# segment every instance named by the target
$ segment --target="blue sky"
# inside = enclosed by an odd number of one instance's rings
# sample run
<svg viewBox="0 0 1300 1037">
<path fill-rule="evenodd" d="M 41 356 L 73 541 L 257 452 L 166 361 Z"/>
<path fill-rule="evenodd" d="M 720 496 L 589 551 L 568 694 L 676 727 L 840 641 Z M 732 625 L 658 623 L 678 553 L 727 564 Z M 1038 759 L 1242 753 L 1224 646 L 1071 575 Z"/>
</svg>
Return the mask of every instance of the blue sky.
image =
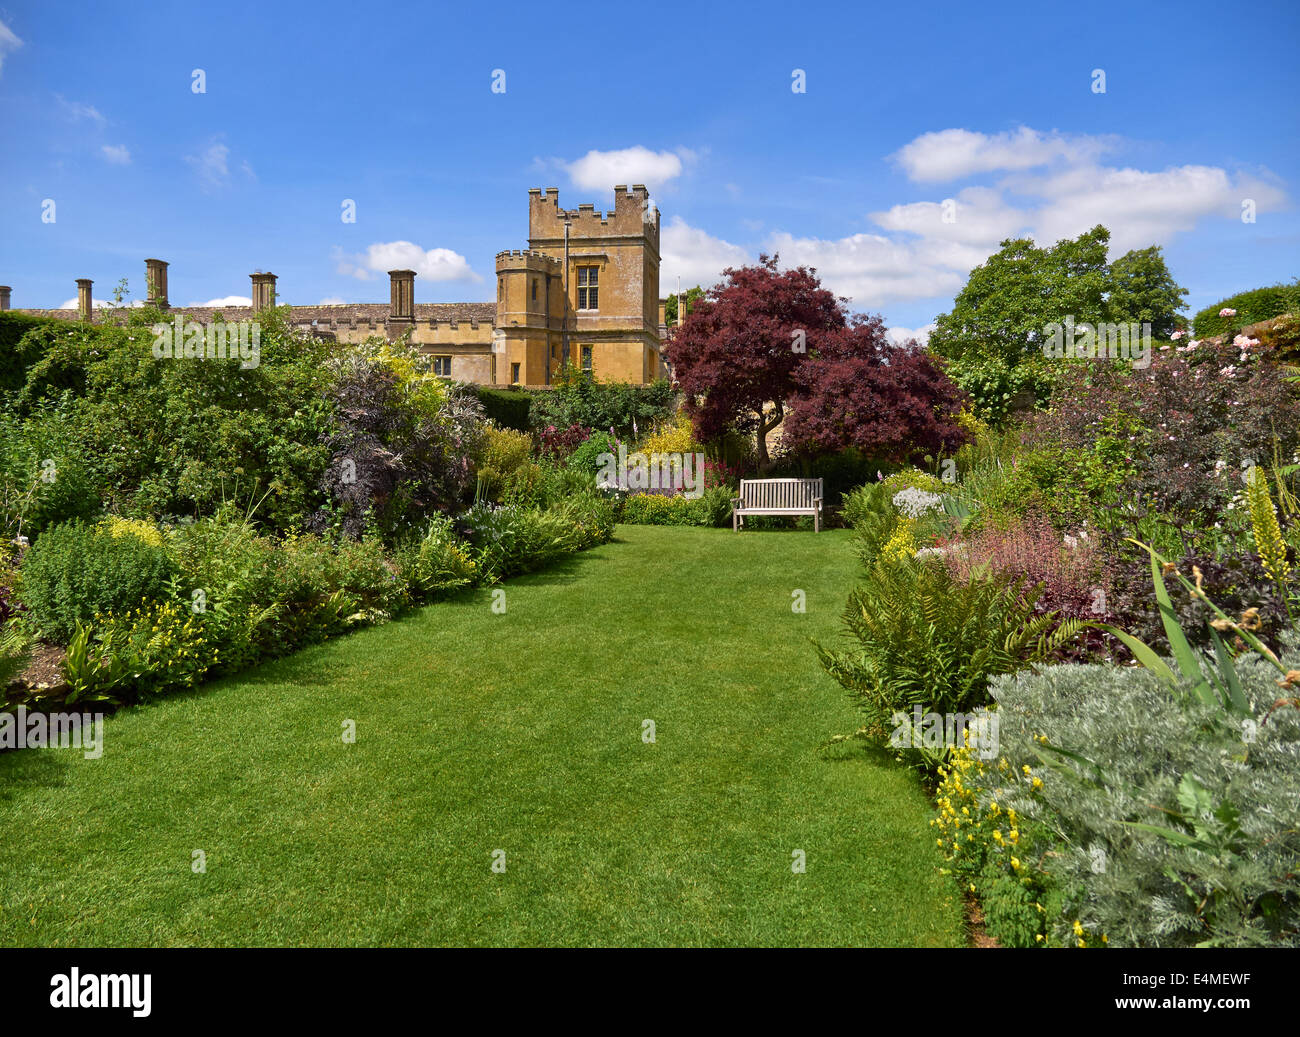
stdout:
<svg viewBox="0 0 1300 1037">
<path fill-rule="evenodd" d="M 779 250 L 783 262 L 815 264 L 830 287 L 899 328 L 921 328 L 948 307 L 967 272 L 1007 237 L 1028 233 L 1044 243 L 1105 222 L 1118 251 L 1160 243 L 1194 310 L 1232 292 L 1300 275 L 1300 62 L 1300 6 L 1293 2 L 1222 4 L 809 4 L 663 5 L 212 3 L 58 5 L 10 1 L 0 8 L 0 107 L 7 123 L 0 169 L 0 283 L 12 284 L 14 307 L 57 306 L 75 297 L 74 278 L 93 277 L 100 298 L 123 276 L 140 293 L 146 256 L 168 259 L 173 305 L 247 296 L 254 268 L 277 272 L 282 302 L 387 301 L 387 268 L 414 266 L 417 301 L 491 300 L 494 253 L 526 244 L 527 188 L 559 186 L 562 204 L 611 208 L 614 183 L 647 182 L 663 215 L 663 291 L 715 277 L 723 266 Z M 341 222 L 342 199 L 356 200 L 356 223 Z M 1255 201 L 1256 223 L 1241 221 L 1242 200 Z M 795 68 L 806 73 L 806 93 L 791 91 Z M 505 70 L 505 93 L 492 92 L 495 69 Z M 204 70 L 206 92 L 193 92 L 193 70 Z M 55 222 L 42 222 L 44 200 L 55 201 Z M 1094 91 L 1094 69 L 1105 71 L 1105 93 Z"/>
</svg>

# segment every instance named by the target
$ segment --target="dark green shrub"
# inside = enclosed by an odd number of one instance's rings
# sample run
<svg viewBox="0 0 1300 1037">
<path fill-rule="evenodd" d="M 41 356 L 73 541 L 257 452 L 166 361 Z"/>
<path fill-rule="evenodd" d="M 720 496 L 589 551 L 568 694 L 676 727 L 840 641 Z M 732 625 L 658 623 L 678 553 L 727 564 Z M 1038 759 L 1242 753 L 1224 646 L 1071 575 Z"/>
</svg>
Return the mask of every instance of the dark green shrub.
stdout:
<svg viewBox="0 0 1300 1037">
<path fill-rule="evenodd" d="M 482 405 L 487 418 L 493 421 L 498 426 L 524 432 L 529 431 L 532 397 L 526 392 L 476 387 L 473 391 Z"/>
<path fill-rule="evenodd" d="M 723 486 L 707 489 L 699 498 L 688 498 L 683 495 L 645 493 L 633 494 L 622 499 L 620 521 L 629 524 L 717 527 L 729 525 L 733 492 Z"/>
<path fill-rule="evenodd" d="M 437 516 L 431 522 L 423 538 L 399 552 L 398 563 L 402 577 L 408 584 L 412 598 L 416 600 L 429 600 L 439 598 L 474 585 L 479 575 L 470 545 L 456 537 L 453 520 L 446 516 Z"/>
<path fill-rule="evenodd" d="M 572 524 L 575 534 L 578 551 L 609 542 L 613 538 L 615 525 L 615 503 L 592 489 L 565 498 L 553 505 L 552 510 Z"/>
<path fill-rule="evenodd" d="M 17 419 L 41 426 L 55 409 L 70 449 L 64 452 L 86 469 L 93 495 L 108 512 L 140 516 L 194 516 L 214 513 L 225 500 L 266 496 L 256 514 L 258 524 L 281 529 L 297 528 L 322 502 L 321 483 L 332 455 L 326 440 L 337 427 L 329 347 L 291 331 L 278 310 L 260 315 L 260 363 L 245 369 L 238 361 L 154 358 L 151 321 L 161 315 L 148 309 L 131 311 L 122 324 L 60 322 L 58 327 L 40 326 L 23 339 L 23 346 L 41 338 L 41 354 L 28 366 L 25 384 L 12 400 Z"/>
<path fill-rule="evenodd" d="M 66 322 L 55 318 L 43 318 L 7 311 L 0 311 L 0 393 L 16 391 L 25 383 L 28 366 L 39 353 L 39 346 L 32 341 L 23 341 L 28 332 L 40 328 L 56 328 Z"/>
<path fill-rule="evenodd" d="M 481 582 L 492 583 L 509 576 L 544 568 L 558 559 L 579 549 L 581 535 L 569 519 L 558 511 L 547 511 L 511 505 L 496 507 L 479 503 L 459 518 L 459 527 L 474 548 Z"/>
<path fill-rule="evenodd" d="M 577 424 L 590 428 L 608 431 L 612 428 L 616 436 L 632 439 L 650 432 L 657 422 L 669 419 L 676 412 L 677 394 L 664 379 L 644 386 L 617 382 L 607 383 L 597 381 L 588 374 L 574 371 L 562 377 L 551 390 L 538 390 L 533 396 L 530 420 L 536 428 L 551 425 L 562 428 Z"/>
<path fill-rule="evenodd" d="M 618 441 L 607 432 L 597 430 L 571 453 L 566 462 L 567 467 L 573 470 L 594 475 L 600 471 L 602 465 L 599 459 L 602 454 L 610 454 L 617 458 L 618 454 Z"/>
<path fill-rule="evenodd" d="M 898 726 L 896 714 L 910 715 L 914 707 L 939 714 L 970 713 L 989 704 L 988 684 L 993 676 L 1015 672 L 1047 654 L 1059 641 L 1078 631 L 1077 623 L 1052 635 L 1053 616 L 1034 614 L 1039 588 L 1025 588 L 1021 580 L 992 574 L 968 580 L 957 579 L 938 561 L 905 558 L 873 564 L 860 586 L 850 596 L 843 619 L 852 647 L 842 651 L 816 645 L 823 668 L 849 691 L 865 715 L 868 734 L 882 739 Z M 933 768 L 947 756 L 945 750 L 909 748 L 902 752 L 908 761 Z"/>
<path fill-rule="evenodd" d="M 1193 319 L 1193 334 L 1197 339 L 1228 334 L 1243 327 L 1284 314 L 1300 311 L 1300 281 L 1288 285 L 1279 284 L 1243 292 L 1222 300 L 1199 311 Z M 1235 315 L 1220 317 L 1220 312 L 1225 309 L 1236 310 Z"/>
<path fill-rule="evenodd" d="M 36 628 L 47 638 L 66 644 L 74 634 L 78 623 L 88 624 L 95 616 L 124 612 L 168 598 L 168 585 L 178 571 L 161 542 L 150 543 L 131 532 L 113 529 L 107 524 L 92 525 L 76 521 L 52 527 L 39 537 L 25 555 L 20 571 L 20 598 Z"/>
<path fill-rule="evenodd" d="M 20 532 L 33 538 L 52 525 L 78 518 L 90 519 L 100 512 L 103 484 L 94 471 L 98 463 L 88 454 L 81 423 L 73 416 L 71 403 L 66 401 L 38 408 L 24 420 L 7 410 L 0 409 L 0 535 L 12 537 Z"/>
</svg>

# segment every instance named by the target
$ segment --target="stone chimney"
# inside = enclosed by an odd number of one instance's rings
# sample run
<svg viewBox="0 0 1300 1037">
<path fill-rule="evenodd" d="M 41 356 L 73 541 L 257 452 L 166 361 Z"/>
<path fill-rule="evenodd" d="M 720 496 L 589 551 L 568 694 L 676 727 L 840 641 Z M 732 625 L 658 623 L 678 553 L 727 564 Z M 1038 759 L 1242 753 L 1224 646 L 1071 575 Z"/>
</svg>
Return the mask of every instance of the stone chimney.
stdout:
<svg viewBox="0 0 1300 1037">
<path fill-rule="evenodd" d="M 390 313 L 388 319 L 390 339 L 398 337 L 414 324 L 414 280 L 417 274 L 412 270 L 390 270 Z"/>
<path fill-rule="evenodd" d="M 148 289 L 148 302 L 166 310 L 169 306 L 168 297 L 168 263 L 158 259 L 146 259 L 146 278 Z"/>
<path fill-rule="evenodd" d="M 92 291 L 93 280 L 83 278 L 76 280 L 79 317 L 84 321 L 92 319 L 93 308 Z"/>
<path fill-rule="evenodd" d="M 11 287 L 0 285 L 0 311 L 5 311 L 10 309 Z"/>
<path fill-rule="evenodd" d="M 275 307 L 277 277 L 272 273 L 259 271 L 250 275 L 252 284 L 252 312 L 258 313 Z"/>
</svg>

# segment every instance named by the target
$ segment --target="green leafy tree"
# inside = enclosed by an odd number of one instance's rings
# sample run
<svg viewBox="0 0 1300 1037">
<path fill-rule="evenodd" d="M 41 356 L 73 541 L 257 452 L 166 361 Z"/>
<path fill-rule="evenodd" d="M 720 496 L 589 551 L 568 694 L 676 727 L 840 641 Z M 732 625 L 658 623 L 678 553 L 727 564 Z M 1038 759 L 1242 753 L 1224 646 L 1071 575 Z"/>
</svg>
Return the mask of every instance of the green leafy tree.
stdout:
<svg viewBox="0 0 1300 1037">
<path fill-rule="evenodd" d="M 1107 303 L 1108 319 L 1117 323 L 1150 324 L 1153 337 L 1166 340 L 1183 323 L 1179 315 L 1185 307 L 1183 299 L 1189 292 L 1176 283 L 1166 264 L 1159 245 L 1139 250 L 1132 250 L 1114 261 L 1110 269 L 1110 285 Z"/>
<path fill-rule="evenodd" d="M 679 296 L 675 293 L 668 296 L 665 309 L 665 320 L 668 327 L 674 327 L 678 322 Z M 686 297 L 686 313 L 688 314 L 696 308 L 697 303 L 705 298 L 705 290 L 697 285 L 690 288 L 683 293 Z"/>
<path fill-rule="evenodd" d="M 1108 230 L 1099 225 L 1073 239 L 1065 239 L 1048 248 L 1037 247 L 1031 238 L 1004 240 L 999 251 L 973 270 L 949 312 L 938 316 L 928 344 L 931 350 L 954 361 L 997 358 L 1013 366 L 1031 354 L 1040 352 L 1046 324 L 1072 316 L 1075 323 L 1104 321 L 1110 272 L 1107 262 Z"/>
</svg>

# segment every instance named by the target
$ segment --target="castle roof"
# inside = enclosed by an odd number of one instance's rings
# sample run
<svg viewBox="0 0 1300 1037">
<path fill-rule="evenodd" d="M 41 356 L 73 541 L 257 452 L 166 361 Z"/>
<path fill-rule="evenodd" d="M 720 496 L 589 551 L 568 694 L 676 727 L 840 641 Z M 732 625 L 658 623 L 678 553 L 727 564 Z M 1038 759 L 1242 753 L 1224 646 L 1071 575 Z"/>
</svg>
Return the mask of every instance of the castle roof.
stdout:
<svg viewBox="0 0 1300 1037">
<path fill-rule="evenodd" d="M 348 322 L 353 319 L 381 323 L 386 322 L 391 312 L 390 303 L 345 303 L 331 305 L 291 306 L 290 320 L 294 323 L 311 320 Z M 413 309 L 417 321 L 494 322 L 497 314 L 496 302 L 472 302 L 468 303 L 416 303 Z M 250 319 L 252 312 L 251 306 L 221 306 L 173 307 L 165 311 L 169 318 L 179 315 L 202 322 L 211 321 L 218 313 L 228 320 Z M 79 311 L 75 308 L 65 309 L 16 309 L 9 312 L 74 321 L 79 320 Z M 116 311 L 96 308 L 97 320 Z"/>
</svg>

